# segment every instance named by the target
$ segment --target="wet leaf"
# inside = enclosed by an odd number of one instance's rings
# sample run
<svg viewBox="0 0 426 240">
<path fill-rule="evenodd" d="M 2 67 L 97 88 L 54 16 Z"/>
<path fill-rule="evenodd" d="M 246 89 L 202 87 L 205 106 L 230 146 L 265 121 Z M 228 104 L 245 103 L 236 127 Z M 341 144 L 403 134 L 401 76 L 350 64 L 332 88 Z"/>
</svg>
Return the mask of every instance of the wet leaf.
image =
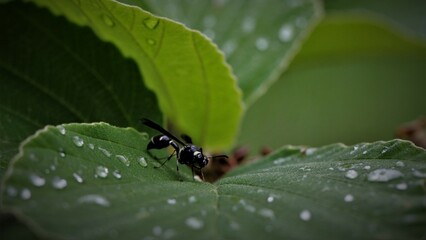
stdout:
<svg viewBox="0 0 426 240">
<path fill-rule="evenodd" d="M 210 149 L 217 149 L 229 147 L 233 142 L 237 132 L 242 112 L 241 94 L 230 68 L 225 61 L 224 57 L 214 44 L 198 32 L 189 29 L 181 24 L 165 18 L 155 16 L 148 12 L 136 7 L 109 0 L 83 1 L 75 1 L 69 0 L 58 3 L 46 0 L 34 0 L 38 5 L 46 6 L 54 13 L 66 16 L 69 20 L 80 25 L 89 27 L 103 40 L 114 43 L 124 55 L 135 60 L 144 78 L 145 85 L 156 93 L 161 110 L 178 129 L 192 137 L 196 143 Z"/>
<path fill-rule="evenodd" d="M 337 144 L 319 148 L 286 147 L 261 160 L 238 168 L 214 184 L 197 182 L 191 179 L 190 171 L 181 166 L 182 182 L 178 180 L 174 159 L 161 168 L 153 168 L 159 164 L 144 151 L 148 140 L 147 136 L 132 129 L 123 129 L 100 123 L 96 124 L 73 124 L 45 128 L 26 141 L 2 185 L 2 206 L 27 222 L 38 235 L 63 238 L 94 239 L 118 238 L 129 239 L 151 238 L 184 239 L 204 238 L 209 239 L 260 239 L 266 235 L 272 239 L 305 239 L 320 238 L 337 239 L 418 238 L 423 235 L 426 218 L 424 181 L 426 177 L 426 152 L 405 141 L 396 141 L 359 144 L 349 147 Z M 139 164 L 142 156 L 146 163 Z"/>
</svg>

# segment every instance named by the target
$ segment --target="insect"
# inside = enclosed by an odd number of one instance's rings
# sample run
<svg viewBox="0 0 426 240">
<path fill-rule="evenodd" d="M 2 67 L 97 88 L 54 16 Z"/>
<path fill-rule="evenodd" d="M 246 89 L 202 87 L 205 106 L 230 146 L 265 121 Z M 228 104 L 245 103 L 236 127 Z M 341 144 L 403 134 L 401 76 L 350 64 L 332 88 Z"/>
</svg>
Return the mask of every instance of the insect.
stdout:
<svg viewBox="0 0 426 240">
<path fill-rule="evenodd" d="M 208 158 L 226 158 L 229 156 L 223 155 L 218 155 L 209 157 L 204 154 L 202 148 L 195 145 L 194 146 L 190 137 L 186 135 L 181 135 L 183 141 L 176 137 L 172 134 L 154 122 L 146 118 L 142 118 L 141 120 L 143 124 L 160 132 L 163 135 L 158 135 L 151 138 L 150 142 L 148 143 L 147 148 L 148 152 L 152 149 L 162 149 L 170 146 L 174 149 L 172 154 L 159 166 L 157 168 L 162 166 L 176 154 L 177 162 L 176 168 L 179 175 L 179 168 L 178 163 L 189 166 L 191 168 L 193 177 L 194 177 L 194 169 L 199 170 L 202 179 L 204 180 L 203 173 L 201 169 L 207 165 L 209 161 Z"/>
</svg>

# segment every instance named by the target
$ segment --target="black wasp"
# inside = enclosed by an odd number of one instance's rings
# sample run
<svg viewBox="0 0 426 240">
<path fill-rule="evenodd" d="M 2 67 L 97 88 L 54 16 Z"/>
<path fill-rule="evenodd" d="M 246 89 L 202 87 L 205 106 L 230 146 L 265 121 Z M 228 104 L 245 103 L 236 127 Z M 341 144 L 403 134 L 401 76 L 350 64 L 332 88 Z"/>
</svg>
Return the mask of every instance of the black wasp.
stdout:
<svg viewBox="0 0 426 240">
<path fill-rule="evenodd" d="M 176 137 L 156 123 L 146 118 L 142 118 L 141 120 L 143 124 L 158 131 L 162 133 L 162 135 L 153 136 L 147 146 L 147 150 L 154 149 L 162 149 L 171 146 L 174 150 L 173 152 L 159 167 L 163 166 L 166 162 L 172 158 L 172 156 L 176 154 L 177 162 L 191 167 L 192 173 L 194 177 L 194 168 L 200 171 L 201 178 L 204 180 L 204 177 L 201 169 L 207 165 L 209 161 L 208 158 L 227 158 L 228 156 L 224 155 L 220 155 L 209 157 L 205 156 L 201 147 L 193 145 L 190 137 L 186 135 L 181 136 L 184 142 Z M 178 163 L 176 167 L 179 174 Z"/>
</svg>

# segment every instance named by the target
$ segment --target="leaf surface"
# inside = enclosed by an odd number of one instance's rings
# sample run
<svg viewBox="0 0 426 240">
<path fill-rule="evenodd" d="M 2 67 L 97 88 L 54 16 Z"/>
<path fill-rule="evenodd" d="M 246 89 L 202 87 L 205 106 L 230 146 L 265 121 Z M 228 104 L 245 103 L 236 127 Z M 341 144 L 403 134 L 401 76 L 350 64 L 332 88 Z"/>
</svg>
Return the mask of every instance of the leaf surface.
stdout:
<svg viewBox="0 0 426 240">
<path fill-rule="evenodd" d="M 179 130 L 191 136 L 196 143 L 210 149 L 218 149 L 228 147 L 233 143 L 239 124 L 242 113 L 241 95 L 230 68 L 225 62 L 224 57 L 210 41 L 198 32 L 189 29 L 178 23 L 165 18 L 158 17 L 138 7 L 123 4 L 112 0 L 78 1 L 69 0 L 58 3 L 45 0 L 34 0 L 39 5 L 46 6 L 54 13 L 66 16 L 69 20 L 80 25 L 88 26 L 103 40 L 114 43 L 125 56 L 134 59 L 143 75 L 146 85 L 156 93 L 161 110 Z"/>
<path fill-rule="evenodd" d="M 424 202 L 425 192 L 423 187 L 426 176 L 426 152 L 405 141 L 396 141 L 359 144 L 351 147 L 336 144 L 320 148 L 306 148 L 290 147 L 284 148 L 264 159 L 237 169 L 214 184 L 192 181 L 189 169 L 180 166 L 182 181 L 178 181 L 174 159 L 161 168 L 153 168 L 159 164 L 144 151 L 148 140 L 147 136 L 132 129 L 117 128 L 103 123 L 93 124 L 71 124 L 45 128 L 26 141 L 2 185 L 2 206 L 27 222 L 38 235 L 74 239 L 97 239 L 114 238 L 137 239 L 143 238 L 192 239 L 258 239 L 267 235 L 272 239 L 292 238 L 297 239 L 326 238 L 330 239 L 419 238 L 424 234 L 426 219 Z"/>
</svg>

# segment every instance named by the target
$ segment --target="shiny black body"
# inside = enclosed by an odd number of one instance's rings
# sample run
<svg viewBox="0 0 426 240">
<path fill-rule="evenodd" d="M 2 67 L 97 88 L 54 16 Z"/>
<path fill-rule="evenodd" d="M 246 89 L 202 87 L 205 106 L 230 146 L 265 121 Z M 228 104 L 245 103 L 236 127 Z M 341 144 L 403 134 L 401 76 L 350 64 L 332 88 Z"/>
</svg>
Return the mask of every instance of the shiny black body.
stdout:
<svg viewBox="0 0 426 240">
<path fill-rule="evenodd" d="M 154 149 L 162 149 L 171 146 L 174 150 L 172 154 L 161 165 L 161 166 L 165 164 L 172 156 L 176 154 L 177 159 L 178 163 L 186 165 L 191 167 L 194 176 L 194 169 L 198 169 L 203 180 L 203 175 L 201 169 L 208 164 L 208 157 L 203 154 L 202 148 L 199 147 L 192 144 L 192 141 L 190 137 L 182 134 L 182 138 L 185 142 L 179 139 L 163 128 L 159 125 L 155 123 L 148 119 L 142 118 L 141 120 L 143 124 L 156 130 L 162 133 L 162 135 L 158 135 L 151 138 L 151 139 L 147 146 L 147 150 Z M 221 155 L 219 156 L 213 156 L 216 157 L 228 157 L 225 155 Z M 177 166 L 177 171 L 179 172 L 178 164 Z"/>
</svg>

